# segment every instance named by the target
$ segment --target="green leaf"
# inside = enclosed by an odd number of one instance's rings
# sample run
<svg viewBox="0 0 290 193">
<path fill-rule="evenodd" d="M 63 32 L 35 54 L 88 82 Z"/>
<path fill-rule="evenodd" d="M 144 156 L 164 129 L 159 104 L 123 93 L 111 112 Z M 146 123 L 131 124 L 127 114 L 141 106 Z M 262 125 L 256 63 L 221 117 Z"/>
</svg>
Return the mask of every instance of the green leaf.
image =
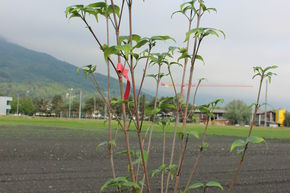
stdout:
<svg viewBox="0 0 290 193">
<path fill-rule="evenodd" d="M 278 67 L 275 65 L 271 66 L 269 66 L 264 68 L 264 70 L 262 67 L 258 66 L 253 67 L 254 72 L 254 76 L 251 78 L 254 79 L 256 77 L 260 77 L 262 81 L 264 78 L 268 78 L 270 84 L 271 82 L 272 76 L 277 75 L 277 74 L 270 71 L 269 70 L 275 69 Z"/>
<path fill-rule="evenodd" d="M 98 2 L 90 4 L 89 3 L 88 7 L 97 8 L 105 8 L 106 7 L 106 3 L 104 2 Z"/>
<path fill-rule="evenodd" d="M 179 10 L 180 11 L 176 11 L 171 14 L 171 18 L 173 18 L 174 15 L 178 13 L 184 14 L 183 13 L 183 12 Z"/>
<path fill-rule="evenodd" d="M 114 9 L 117 16 L 120 17 L 120 10 L 119 5 L 118 7 L 115 3 L 114 5 Z M 109 5 L 108 8 L 108 14 L 110 14 L 108 15 L 113 14 L 113 10 L 112 5 Z"/>
<path fill-rule="evenodd" d="M 185 41 L 187 41 L 193 33 L 194 37 L 193 35 L 194 38 L 200 37 L 200 39 L 202 39 L 207 36 L 209 35 L 213 35 L 219 37 L 219 36 L 218 32 L 222 34 L 225 39 L 225 33 L 221 30 L 216 29 L 212 28 L 194 28 L 190 30 L 186 33 L 186 36 Z"/>
<path fill-rule="evenodd" d="M 173 180 L 175 171 L 179 168 L 178 167 L 176 164 L 172 164 L 170 166 L 169 164 L 168 170 L 170 171 L 170 175 L 172 181 Z"/>
<path fill-rule="evenodd" d="M 182 67 L 182 64 L 177 62 L 170 62 L 168 66 L 169 67 L 173 65 L 173 64 L 177 64 L 178 66 Z"/>
<path fill-rule="evenodd" d="M 101 142 L 101 143 L 97 145 L 97 147 L 101 147 L 101 146 L 109 144 L 108 143 L 108 141 L 103 141 L 105 142 Z"/>
<path fill-rule="evenodd" d="M 241 156 L 243 154 L 244 150 L 243 148 L 238 148 L 237 151 L 237 155 Z"/>
<path fill-rule="evenodd" d="M 129 181 L 125 182 L 122 184 L 122 187 L 125 187 L 136 188 L 138 192 L 140 191 L 140 187 L 137 183 Z"/>
<path fill-rule="evenodd" d="M 116 155 L 123 154 L 127 154 L 128 151 L 127 150 L 124 150 L 116 152 Z M 134 153 L 131 149 L 131 155 L 134 154 Z"/>
<path fill-rule="evenodd" d="M 159 76 L 160 79 L 166 76 L 168 76 L 168 74 L 162 73 L 160 73 Z"/>
<path fill-rule="evenodd" d="M 116 146 L 116 141 L 114 140 L 110 140 L 112 141 L 105 141 L 97 145 L 96 150 L 99 150 L 97 149 L 103 146 L 106 145 L 109 147 L 109 145 Z"/>
<path fill-rule="evenodd" d="M 130 150 L 130 153 L 132 157 L 136 157 L 140 155 L 140 153 L 138 150 L 137 152 L 133 150 Z M 114 153 L 117 155 L 121 155 L 122 154 L 127 155 L 128 153 L 128 151 L 126 150 L 122 150 Z M 130 169 L 131 168 L 128 168 L 128 172 Z M 139 162 L 134 162 L 137 163 Z"/>
<path fill-rule="evenodd" d="M 258 103 L 252 103 L 247 107 L 250 109 L 251 109 Z"/>
<path fill-rule="evenodd" d="M 190 135 L 194 136 L 196 139 L 199 139 L 199 135 L 198 131 L 192 130 L 194 131 L 190 131 L 189 134 Z"/>
<path fill-rule="evenodd" d="M 154 41 L 161 40 L 162 41 L 171 40 L 175 42 L 176 42 L 175 39 L 169 36 L 154 36 L 150 38 L 152 39 L 150 40 Z"/>
<path fill-rule="evenodd" d="M 115 47 L 116 49 L 123 52 L 124 56 L 128 59 L 130 52 L 131 54 L 132 46 L 128 44 L 124 44 L 126 45 L 116 46 Z"/>
<path fill-rule="evenodd" d="M 78 17 L 82 18 L 82 15 L 80 13 L 84 14 L 83 13 L 83 9 L 84 5 L 73 5 L 68 7 L 67 7 L 65 11 L 65 13 L 66 17 L 70 17 L 68 18 L 70 19 L 74 17 Z"/>
<path fill-rule="evenodd" d="M 121 104 L 126 104 L 130 102 L 128 100 L 124 100 L 120 99 L 118 100 L 112 100 L 111 103 L 112 105 Z"/>
<path fill-rule="evenodd" d="M 146 164 L 147 164 L 149 156 L 147 151 L 145 150 L 142 152 L 144 153 L 144 157 Z M 141 151 L 140 153 L 140 158 L 141 156 Z"/>
<path fill-rule="evenodd" d="M 186 33 L 185 43 L 187 41 L 188 41 L 192 33 L 193 35 L 194 33 L 194 37 L 198 37 L 202 32 L 202 29 L 200 28 L 195 28 L 190 30 Z"/>
<path fill-rule="evenodd" d="M 100 191 L 100 193 L 102 193 L 106 190 L 104 189 L 111 188 L 121 188 L 123 183 L 127 183 L 128 182 L 128 178 L 126 177 L 118 177 L 114 179 L 110 179 L 107 181 L 106 182 L 101 188 Z"/>
<path fill-rule="evenodd" d="M 202 61 L 204 65 L 205 63 L 203 57 L 199 55 L 197 55 L 194 57 L 198 60 Z"/>
<path fill-rule="evenodd" d="M 213 35 L 217 37 L 219 37 L 218 32 L 217 34 L 216 30 L 212 29 L 207 29 L 209 30 L 206 30 L 204 34 L 202 36 L 204 37 L 209 35 Z"/>
<path fill-rule="evenodd" d="M 247 138 L 246 142 L 248 143 L 251 142 L 249 143 L 254 143 L 259 144 L 257 143 L 265 142 L 264 138 L 255 136 L 251 136 Z"/>
<path fill-rule="evenodd" d="M 104 50 L 104 57 L 106 62 L 108 62 L 108 57 L 109 59 L 110 55 L 116 54 L 117 56 L 118 52 L 116 48 L 116 46 L 113 46 L 109 47 L 106 45 L 103 46 Z"/>
<path fill-rule="evenodd" d="M 178 132 L 177 134 L 179 139 L 182 139 L 183 135 L 183 133 L 182 132 Z"/>
<path fill-rule="evenodd" d="M 120 38 L 120 42 L 122 42 L 126 40 L 128 40 L 124 43 L 128 44 L 130 41 L 130 36 L 120 36 L 119 40 Z M 132 34 L 132 41 L 135 41 L 136 43 L 140 41 L 141 39 L 141 37 L 137 34 Z"/>
<path fill-rule="evenodd" d="M 245 141 L 241 139 L 238 139 L 234 141 L 231 146 L 230 150 L 231 154 L 232 152 L 236 147 L 240 147 L 246 145 L 246 142 Z"/>
<path fill-rule="evenodd" d="M 133 48 L 133 49 L 142 47 L 143 46 L 148 43 L 148 39 L 141 39 L 141 40 L 137 42 L 137 43 Z"/>
<path fill-rule="evenodd" d="M 164 165 L 163 163 L 162 165 L 158 167 L 158 168 L 153 170 L 152 173 L 151 177 L 152 176 L 153 177 L 162 172 L 165 171 L 166 167 L 165 163 Z"/>
<path fill-rule="evenodd" d="M 87 65 L 83 67 L 82 68 L 82 69 L 86 75 L 88 72 L 90 74 L 94 73 L 96 70 L 96 65 L 89 64 L 91 65 Z"/>
<path fill-rule="evenodd" d="M 168 109 L 172 110 L 176 109 L 176 108 L 175 104 L 163 104 L 161 107 L 161 109 L 167 109 L 168 111 Z"/>
<path fill-rule="evenodd" d="M 180 54 L 181 52 L 181 56 L 176 60 L 179 61 L 182 59 L 191 58 L 191 55 L 189 55 L 187 49 L 185 48 L 180 48 L 179 51 Z"/>
<path fill-rule="evenodd" d="M 196 182 L 198 183 L 190 184 L 192 185 L 188 186 L 187 190 L 197 189 L 205 187 L 204 186 L 204 184 L 200 182 Z"/>
<path fill-rule="evenodd" d="M 206 114 L 208 114 L 210 111 L 209 105 L 200 105 L 202 106 L 198 106 L 198 109 L 202 112 Z"/>
<path fill-rule="evenodd" d="M 212 11 L 216 13 L 217 13 L 217 12 L 216 8 L 207 8 L 206 11 L 208 11 L 209 14 L 211 10 Z"/>
<path fill-rule="evenodd" d="M 149 74 L 145 76 L 150 77 L 151 77 L 155 79 L 156 81 L 158 74 Z"/>
<path fill-rule="evenodd" d="M 222 185 L 218 182 L 214 181 L 211 181 L 207 183 L 206 186 L 207 187 L 216 187 L 222 190 L 223 192 L 224 189 Z"/>
<path fill-rule="evenodd" d="M 219 103 L 223 103 L 224 101 L 224 99 L 217 99 L 213 101 L 209 104 L 212 106 L 215 106 Z"/>
<path fill-rule="evenodd" d="M 161 109 L 159 108 L 156 108 L 152 109 L 150 114 L 153 115 L 155 115 L 161 111 Z"/>
<path fill-rule="evenodd" d="M 208 148 L 209 144 L 206 142 L 205 141 L 202 145 L 202 148 Z"/>
<path fill-rule="evenodd" d="M 133 53 L 133 58 L 134 56 L 135 60 L 139 60 L 140 59 L 140 55 L 136 53 Z"/>
</svg>

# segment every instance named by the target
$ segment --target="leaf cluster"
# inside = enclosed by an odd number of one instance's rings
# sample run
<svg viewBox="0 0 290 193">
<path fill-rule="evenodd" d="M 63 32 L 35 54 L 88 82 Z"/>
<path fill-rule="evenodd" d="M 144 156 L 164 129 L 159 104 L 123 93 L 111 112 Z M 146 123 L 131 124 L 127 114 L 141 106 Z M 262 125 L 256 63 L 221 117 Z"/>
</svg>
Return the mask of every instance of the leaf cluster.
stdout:
<svg viewBox="0 0 290 193">
<path fill-rule="evenodd" d="M 257 66 L 253 67 L 254 75 L 252 78 L 253 79 L 256 77 L 260 77 L 261 81 L 262 80 L 265 78 L 266 78 L 270 81 L 268 82 L 271 83 L 271 80 L 272 76 L 277 75 L 276 73 L 272 72 L 272 70 L 278 68 L 278 66 L 274 65 L 272 66 L 270 66 L 263 68 L 259 66 Z"/>
<path fill-rule="evenodd" d="M 196 6 L 197 0 L 193 0 L 186 2 L 180 5 L 179 10 L 172 13 L 171 17 L 172 17 L 176 14 L 181 14 L 185 16 L 188 20 L 192 20 L 195 16 L 199 14 L 199 8 L 196 8 Z M 211 13 L 209 12 L 213 12 L 212 11 L 216 13 L 218 11 L 214 8 L 210 8 L 206 7 L 206 5 L 202 2 L 204 1 L 198 1 L 199 6 L 201 7 L 202 11 L 201 15 L 202 15 L 206 12 Z"/>
<path fill-rule="evenodd" d="M 217 37 L 219 37 L 219 33 L 223 35 L 224 39 L 226 37 L 225 33 L 221 30 L 213 28 L 208 28 L 201 27 L 197 28 L 194 28 L 190 30 L 186 33 L 186 36 L 185 41 L 189 40 L 190 37 L 193 33 L 193 37 L 195 38 L 199 38 L 199 41 L 202 41 L 206 36 L 213 35 Z"/>
<path fill-rule="evenodd" d="M 85 20 L 87 14 L 92 15 L 93 15 L 98 23 L 99 20 L 99 16 L 103 16 L 106 18 L 108 17 L 115 12 L 118 17 L 120 17 L 120 7 L 119 7 L 116 5 L 114 5 L 114 9 L 112 5 L 108 5 L 104 2 L 95 2 L 97 3 L 93 3 L 86 6 L 84 5 L 73 5 L 66 8 L 65 13 L 66 17 L 70 19 L 76 17 L 78 17 L 82 19 L 83 20 Z"/>
<path fill-rule="evenodd" d="M 203 189 L 204 191 L 204 193 L 206 189 L 209 188 L 213 187 L 218 188 L 223 191 L 224 189 L 222 185 L 218 182 L 214 181 L 209 181 L 211 182 L 203 183 L 200 182 L 194 183 L 188 186 L 187 191 L 190 190 L 199 189 Z M 182 191 L 181 193 L 183 193 Z"/>
<path fill-rule="evenodd" d="M 105 184 L 101 187 L 100 192 L 101 193 L 102 193 L 107 189 L 112 188 L 116 188 L 122 192 L 127 191 L 132 191 L 132 189 L 136 189 L 137 193 L 140 193 L 140 187 L 137 183 L 129 181 L 128 179 L 130 179 L 127 177 L 118 177 L 114 179 L 109 179 L 109 180 L 105 182 Z"/>
<path fill-rule="evenodd" d="M 218 103 L 222 103 L 225 101 L 222 99 L 218 99 L 216 100 L 211 102 L 207 104 L 203 105 L 197 107 L 200 111 L 201 112 L 205 114 L 205 116 L 206 114 L 208 118 L 214 118 L 214 113 L 213 113 Z"/>
<path fill-rule="evenodd" d="M 175 172 L 176 172 L 177 168 L 178 168 L 176 164 L 172 164 L 167 166 L 164 164 L 162 164 L 162 165 L 152 171 L 152 177 L 153 177 L 163 172 L 166 174 L 169 173 L 169 174 L 171 178 L 171 180 L 173 180 Z"/>
<path fill-rule="evenodd" d="M 179 48 L 178 52 L 181 54 L 180 57 L 178 57 L 177 61 L 179 62 L 180 60 L 185 59 L 187 60 L 192 58 L 194 56 L 191 54 L 189 54 L 187 49 L 185 48 Z M 195 59 L 200 60 L 204 65 L 205 63 L 203 57 L 200 55 L 196 54 L 195 57 Z"/>
<path fill-rule="evenodd" d="M 239 155 L 242 154 L 245 148 L 248 144 L 249 143 L 253 143 L 257 144 L 260 143 L 265 142 L 265 139 L 261 137 L 253 136 L 251 136 L 246 139 L 247 140 L 238 139 L 233 142 L 230 149 L 231 154 L 232 152 L 235 148 L 240 148 L 237 152 Z"/>
<path fill-rule="evenodd" d="M 115 147 L 116 145 L 116 141 L 114 140 L 110 140 L 112 141 L 106 141 L 102 142 L 96 146 L 96 148 L 97 152 L 99 148 L 103 146 L 107 146 L 108 150 L 110 147 L 111 146 Z"/>
</svg>

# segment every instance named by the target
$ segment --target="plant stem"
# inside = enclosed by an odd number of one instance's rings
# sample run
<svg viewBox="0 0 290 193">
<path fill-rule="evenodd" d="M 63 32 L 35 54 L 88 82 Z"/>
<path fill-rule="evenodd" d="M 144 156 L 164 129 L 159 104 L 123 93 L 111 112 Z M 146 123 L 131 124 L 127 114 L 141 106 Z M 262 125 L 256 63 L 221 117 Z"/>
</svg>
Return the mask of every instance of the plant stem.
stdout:
<svg viewBox="0 0 290 193">
<path fill-rule="evenodd" d="M 203 139 L 202 137 L 200 148 L 198 154 L 196 158 L 193 166 L 192 169 L 190 176 L 187 182 L 186 186 L 184 190 L 184 193 L 186 193 L 189 185 L 190 185 L 190 184 L 192 180 L 192 178 L 194 175 L 198 165 L 202 151 L 203 151 L 203 144 L 205 140 L 207 130 L 209 122 L 209 117 L 208 117 L 205 128 L 203 135 Z"/>
<path fill-rule="evenodd" d="M 246 152 L 248 148 L 248 143 L 247 143 L 244 148 L 243 153 L 242 155 L 237 169 L 232 180 L 228 193 L 231 193 L 237 179 L 241 169 L 246 153 Z M 251 136 L 254 124 L 255 124 L 256 114 L 258 110 L 259 105 L 259 101 L 261 92 L 261 89 L 264 77 L 262 76 L 260 80 L 258 94 L 255 107 L 254 113 L 250 127 L 248 135 L 249 138 Z"/>
<path fill-rule="evenodd" d="M 146 130 L 145 134 L 143 138 L 143 141 L 142 142 L 144 147 L 145 140 L 148 134 L 150 128 L 149 126 Z M 136 183 L 138 180 L 140 168 L 140 164 L 138 161 L 138 164 L 136 174 Z"/>
<path fill-rule="evenodd" d="M 172 75 L 170 68 L 168 68 L 169 73 L 174 90 L 176 99 L 176 104 L 177 108 L 176 113 L 176 118 L 174 128 L 173 140 L 172 141 L 171 154 L 170 159 L 169 166 L 171 166 L 173 163 L 175 148 L 175 143 L 176 139 L 177 131 L 179 120 L 179 100 L 178 96 Z M 168 176 L 167 174 L 167 179 L 165 191 L 167 193 L 168 191 L 170 179 L 170 169 L 169 167 Z"/>
<path fill-rule="evenodd" d="M 92 35 L 96 41 L 102 51 L 104 51 L 104 49 L 101 43 L 97 37 L 95 33 L 91 27 L 85 19 L 83 17 L 83 21 L 86 25 Z M 116 73 L 117 73 L 117 70 L 113 62 L 109 57 L 108 59 L 112 65 Z"/>
<path fill-rule="evenodd" d="M 109 137 L 109 141 L 111 142 L 112 138 L 111 119 L 111 115 L 110 92 L 110 66 L 108 60 L 107 62 L 107 73 L 108 79 L 107 88 L 108 92 L 107 96 L 108 106 L 107 104 L 108 120 Z M 112 176 L 114 180 L 116 177 L 114 164 L 113 153 L 113 145 L 110 143 L 109 149 L 110 159 L 110 163 L 112 171 Z M 110 41 L 109 32 L 109 22 L 108 17 L 106 17 L 106 21 L 107 39 L 107 45 L 109 46 Z M 108 3 L 107 0 L 105 0 L 106 5 L 106 7 Z"/>
<path fill-rule="evenodd" d="M 185 144 L 184 148 L 182 152 L 183 152 L 182 154 L 181 161 L 181 165 L 183 163 L 186 150 L 188 142 L 189 136 L 187 133 L 186 137 Z M 175 186 L 174 188 L 174 192 L 177 192 L 178 190 L 178 186 Z M 180 178 L 178 178 L 177 181 L 179 183 Z"/>
<path fill-rule="evenodd" d="M 133 165 L 131 154 L 128 129 L 126 121 L 126 116 L 125 105 L 123 104 L 121 104 L 121 108 L 123 117 L 124 127 L 125 141 L 126 143 L 127 153 L 129 164 L 130 171 L 132 183 L 133 182 L 135 181 L 135 177 Z M 118 24 L 116 14 L 113 0 L 111 0 L 111 3 L 113 12 L 114 20 L 116 28 L 115 29 L 117 43 L 118 47 L 120 44 L 119 33 L 119 29 L 120 25 Z M 123 87 L 122 74 L 120 73 L 118 73 L 120 88 L 121 99 L 123 100 L 124 96 L 123 95 Z M 118 63 L 121 63 L 121 58 L 122 57 L 118 56 Z M 134 187 L 133 192 L 136 192 L 136 188 L 135 189 Z"/>
<path fill-rule="evenodd" d="M 195 104 L 197 93 L 201 83 L 202 79 L 199 80 L 194 93 L 193 102 L 192 106 L 191 111 L 188 115 L 188 117 L 192 114 L 194 114 L 194 111 L 196 107 Z"/>
<path fill-rule="evenodd" d="M 162 165 L 166 164 L 165 163 L 165 153 L 166 141 L 165 128 L 163 128 L 163 144 L 162 159 Z M 162 171 L 161 178 L 161 193 L 162 193 L 164 192 L 163 188 L 164 190 L 164 171 Z"/>
<path fill-rule="evenodd" d="M 171 154 L 170 161 L 169 165 L 172 165 L 174 157 L 175 149 L 175 145 L 177 130 L 178 125 L 179 121 L 179 101 L 175 86 L 173 78 L 169 67 L 169 73 L 174 90 L 176 98 L 177 104 L 176 103 L 177 107 L 176 118 L 175 122 L 173 138 L 172 143 Z M 183 93 L 184 87 L 183 88 L 185 78 L 187 62 L 188 62 L 187 57 L 184 61 L 183 72 L 182 76 L 181 89 L 181 93 Z M 170 171 L 167 176 L 166 188 L 165 193 L 168 193 L 168 191 L 170 180 Z M 193 18 L 192 14 L 192 10 L 191 10 L 189 22 L 188 29 L 188 31 L 190 31 L 192 24 L 192 20 Z M 190 40 L 190 39 L 187 40 L 186 49 L 188 53 L 189 46 Z"/>
<path fill-rule="evenodd" d="M 189 80 L 189 84 L 187 94 L 185 109 L 185 111 L 183 115 L 182 135 L 182 138 L 180 148 L 180 152 L 178 166 L 178 171 L 177 169 L 175 184 L 174 193 L 177 193 L 178 188 L 180 179 L 181 170 L 183 162 L 182 161 L 182 156 L 184 153 L 183 154 L 184 137 L 186 126 L 186 122 L 188 109 L 188 105 L 190 96 L 191 87 L 193 74 L 195 61 L 196 61 L 196 55 L 198 51 L 200 41 L 198 44 L 198 37 L 195 37 L 193 50 L 193 54 L 191 60 L 191 64 Z M 199 11 L 199 12 L 197 16 L 197 23 L 196 28 L 199 28 L 200 24 L 201 14 L 201 4 L 200 2 Z"/>
<path fill-rule="evenodd" d="M 157 84 L 155 94 L 154 104 L 154 108 L 158 107 L 157 106 L 158 96 L 159 89 L 160 79 L 161 81 L 160 75 L 161 69 L 161 65 L 159 65 L 158 72 Z M 152 122 L 150 128 L 150 132 L 148 142 L 147 148 L 148 158 L 149 156 L 150 150 L 152 138 L 153 131 L 155 119 L 155 114 L 152 119 Z M 143 192 L 143 184 L 141 187 L 141 193 Z M 144 176 L 143 174 L 142 180 L 144 180 Z"/>
<path fill-rule="evenodd" d="M 134 68 L 133 63 L 133 56 L 134 55 L 130 54 L 130 66 L 131 76 L 133 89 L 135 108 L 135 113 L 137 128 L 136 127 L 137 131 L 138 141 L 139 143 L 142 160 L 144 174 L 145 176 L 145 181 L 148 193 L 151 193 L 149 180 L 147 168 L 146 160 L 145 160 L 143 144 L 141 133 L 140 123 L 139 119 L 138 102 L 136 91 L 135 80 Z M 129 0 L 128 6 L 129 12 L 129 18 L 130 42 L 131 47 L 132 45 L 132 2 L 133 1 Z"/>
<path fill-rule="evenodd" d="M 89 76 L 92 81 L 94 84 L 96 88 L 98 93 L 99 93 L 101 97 L 104 102 L 104 104 L 105 102 L 107 106 L 108 102 L 105 97 L 96 79 L 94 75 L 93 74 L 89 74 L 91 75 Z"/>
<path fill-rule="evenodd" d="M 184 93 L 184 85 L 186 70 L 187 68 L 188 58 L 185 58 L 184 63 L 183 72 L 181 86 L 181 96 L 184 96 L 183 93 L 184 95 L 183 91 Z M 193 16 L 191 15 L 193 14 L 192 11 L 193 13 L 192 9 L 190 15 L 189 24 L 188 31 L 192 30 L 191 29 Z M 188 53 L 189 48 L 190 38 L 187 41 L 186 46 L 186 50 Z"/>
</svg>

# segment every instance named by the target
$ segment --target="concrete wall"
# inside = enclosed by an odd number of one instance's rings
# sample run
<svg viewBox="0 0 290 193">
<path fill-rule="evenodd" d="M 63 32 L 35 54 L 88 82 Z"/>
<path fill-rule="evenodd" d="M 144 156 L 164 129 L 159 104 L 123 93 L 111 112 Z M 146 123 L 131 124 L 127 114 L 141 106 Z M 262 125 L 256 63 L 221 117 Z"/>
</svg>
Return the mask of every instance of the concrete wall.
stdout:
<svg viewBox="0 0 290 193">
<path fill-rule="evenodd" d="M 0 96 L 0 115 L 7 115 L 7 111 L 11 109 L 10 102 L 12 101 L 12 97 Z"/>
</svg>

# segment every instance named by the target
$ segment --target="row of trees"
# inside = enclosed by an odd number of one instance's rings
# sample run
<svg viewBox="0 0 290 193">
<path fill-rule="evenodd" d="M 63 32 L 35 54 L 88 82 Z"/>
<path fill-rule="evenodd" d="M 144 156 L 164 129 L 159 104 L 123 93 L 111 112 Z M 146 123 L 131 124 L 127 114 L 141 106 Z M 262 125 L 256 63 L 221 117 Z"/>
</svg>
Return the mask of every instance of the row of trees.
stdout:
<svg viewBox="0 0 290 193">
<path fill-rule="evenodd" d="M 55 95 L 52 99 L 36 98 L 32 99 L 28 97 L 21 98 L 17 99 L 17 97 L 14 97 L 11 103 L 11 109 L 10 113 L 15 114 L 17 113 L 17 105 L 18 107 L 18 113 L 26 115 L 32 115 L 36 113 L 44 113 L 48 114 L 55 113 L 56 116 L 67 116 L 69 109 L 69 100 L 65 101 L 61 95 Z M 234 124 L 248 124 L 251 116 L 251 110 L 243 101 L 239 100 L 234 100 L 225 106 L 227 112 L 225 116 L 229 120 Z M 85 114 L 90 115 L 97 112 L 104 115 L 105 111 L 105 106 L 102 100 L 98 97 L 91 97 L 82 102 L 82 113 Z M 73 100 L 71 103 L 71 111 L 73 115 L 79 112 L 79 100 Z M 154 104 L 154 100 L 140 100 L 141 102 L 145 101 L 145 104 L 139 105 L 147 108 L 153 108 Z M 116 114 L 120 114 L 120 108 L 118 108 L 118 105 L 112 105 L 113 109 Z M 165 114 L 171 111 L 165 109 L 164 112 Z M 190 119 L 194 119 L 197 117 L 193 117 Z M 163 100 L 164 98 L 159 99 Z"/>
<path fill-rule="evenodd" d="M 286 112 L 285 116 L 284 125 L 286 127 L 290 127 L 290 112 Z"/>
<path fill-rule="evenodd" d="M 68 116 L 69 106 L 69 100 L 64 100 L 62 96 L 60 95 L 56 95 L 51 99 L 39 98 L 35 98 L 31 99 L 30 97 L 25 97 L 21 98 L 13 97 L 13 101 L 11 103 L 11 108 L 10 113 L 15 114 L 18 112 L 20 114 L 29 115 L 33 115 L 36 113 L 41 113 L 50 114 L 54 113 L 57 116 Z M 90 115 L 91 114 L 95 111 L 102 113 L 104 113 L 104 104 L 99 97 L 90 97 L 82 103 L 82 112 Z M 80 104 L 79 100 L 71 100 L 71 111 L 72 115 L 78 113 Z"/>
<path fill-rule="evenodd" d="M 55 95 L 52 99 L 36 98 L 32 99 L 28 97 L 21 98 L 17 99 L 17 97 L 14 97 L 11 103 L 11 108 L 10 113 L 15 114 L 17 113 L 17 105 L 18 107 L 18 113 L 26 115 L 33 115 L 36 113 L 54 114 L 58 117 L 62 116 L 67 117 L 69 110 L 69 101 L 65 101 L 61 95 Z M 241 124 L 239 125 L 249 124 L 250 119 L 252 114 L 251 109 L 246 103 L 241 100 L 233 100 L 224 107 L 223 107 L 226 111 L 225 118 L 229 120 L 233 124 Z M 98 97 L 90 97 L 82 103 L 82 111 L 83 115 L 89 117 L 95 112 L 105 115 L 105 105 L 102 100 Z M 79 107 L 80 105 L 78 100 L 73 100 L 71 104 L 71 114 L 75 115 L 79 113 Z M 148 109 L 153 108 L 154 104 L 154 100 L 145 101 L 145 104 L 140 105 Z M 290 126 L 290 113 L 286 112 L 284 125 L 288 127 Z M 118 115 L 121 113 L 118 105 L 112 105 L 114 112 Z M 194 122 L 198 123 L 199 119 L 196 115 L 189 118 Z M 165 114 L 171 111 L 165 109 L 164 112 Z M 143 102 L 144 100 L 139 100 Z M 163 100 L 164 98 L 159 99 Z M 114 98 L 111 100 L 115 100 Z"/>
</svg>

